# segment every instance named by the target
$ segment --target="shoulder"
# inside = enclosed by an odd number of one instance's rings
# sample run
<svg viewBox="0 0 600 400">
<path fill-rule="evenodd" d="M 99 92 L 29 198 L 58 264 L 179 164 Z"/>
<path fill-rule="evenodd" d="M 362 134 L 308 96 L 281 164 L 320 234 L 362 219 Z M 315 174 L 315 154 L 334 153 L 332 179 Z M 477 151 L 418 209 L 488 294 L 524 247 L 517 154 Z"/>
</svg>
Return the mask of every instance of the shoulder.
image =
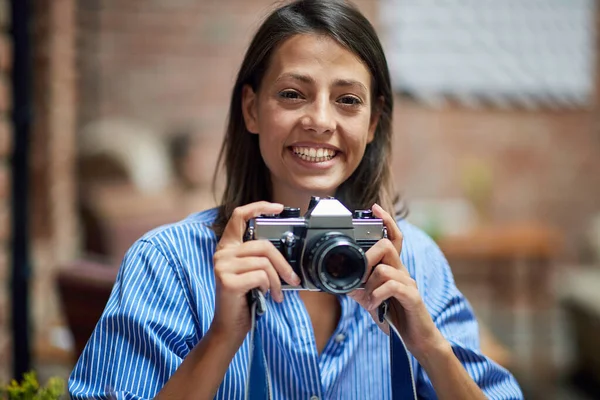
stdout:
<svg viewBox="0 0 600 400">
<path fill-rule="evenodd" d="M 427 300 L 442 293 L 454 292 L 455 285 L 453 275 L 449 265 L 443 253 L 435 241 L 425 232 L 419 228 L 404 220 L 397 221 L 399 227 L 403 234 L 403 245 L 401 255 L 402 262 L 406 267 L 411 275 L 415 280 L 424 299 Z"/>
<path fill-rule="evenodd" d="M 191 240 L 196 243 L 201 242 L 215 242 L 216 244 L 217 239 L 212 227 L 218 212 L 217 208 L 214 208 L 192 214 L 184 219 L 176 222 L 160 226 L 148 232 L 141 237 L 139 241 L 150 243 L 160 248 L 175 246 L 177 249 L 187 241 Z"/>
<path fill-rule="evenodd" d="M 218 210 L 214 208 L 193 214 L 179 221 L 157 227 L 140 237 L 132 246 L 125 257 L 137 259 L 147 257 L 153 254 L 160 254 L 161 258 L 167 261 L 171 266 L 177 270 L 192 268 L 199 263 L 208 264 L 212 262 L 212 258 L 217 242 L 217 238 L 212 228 L 214 222 L 217 216 Z"/>
<path fill-rule="evenodd" d="M 406 266 L 410 268 L 421 267 L 425 269 L 427 265 L 443 263 L 447 264 L 445 257 L 437 244 L 427 233 L 404 219 L 399 219 L 397 224 L 403 234 L 402 259 Z"/>
</svg>

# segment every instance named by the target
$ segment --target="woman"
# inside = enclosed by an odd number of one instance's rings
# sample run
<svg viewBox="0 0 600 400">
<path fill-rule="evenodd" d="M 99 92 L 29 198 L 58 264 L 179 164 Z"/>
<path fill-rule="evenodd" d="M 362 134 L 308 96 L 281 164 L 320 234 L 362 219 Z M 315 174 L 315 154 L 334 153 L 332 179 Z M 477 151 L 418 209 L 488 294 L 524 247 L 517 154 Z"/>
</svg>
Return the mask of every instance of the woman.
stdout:
<svg viewBox="0 0 600 400">
<path fill-rule="evenodd" d="M 471 399 L 514 399 L 523 397 L 513 377 L 480 353 L 476 323 L 470 308 L 454 284 L 449 268 L 439 249 L 425 234 L 401 219 L 398 223 L 390 215 L 394 204 L 390 162 L 393 97 L 385 57 L 373 27 L 354 7 L 339 1 L 300 0 L 277 9 L 262 24 L 251 43 L 242 64 L 232 94 L 228 127 L 221 155 L 228 180 L 220 208 L 193 215 L 181 222 L 152 231 L 137 242 L 126 255 L 106 310 L 70 378 L 69 389 L 74 398 L 90 397 L 243 399 L 248 372 L 250 316 L 246 294 L 257 287 L 267 294 L 267 311 L 256 326 L 261 338 L 274 398 L 386 399 L 391 397 L 389 325 L 380 324 L 375 311 L 384 300 L 389 299 L 389 316 L 413 357 L 417 394 L 424 398 Z M 367 253 L 369 272 L 365 288 L 341 296 L 315 291 L 281 291 L 281 280 L 298 285 L 299 279 L 280 252 L 268 241 L 242 241 L 248 220 L 261 214 L 281 212 L 284 204 L 305 211 L 311 196 L 335 196 L 350 209 L 371 208 L 385 223 L 389 238 L 378 241 Z"/>
</svg>

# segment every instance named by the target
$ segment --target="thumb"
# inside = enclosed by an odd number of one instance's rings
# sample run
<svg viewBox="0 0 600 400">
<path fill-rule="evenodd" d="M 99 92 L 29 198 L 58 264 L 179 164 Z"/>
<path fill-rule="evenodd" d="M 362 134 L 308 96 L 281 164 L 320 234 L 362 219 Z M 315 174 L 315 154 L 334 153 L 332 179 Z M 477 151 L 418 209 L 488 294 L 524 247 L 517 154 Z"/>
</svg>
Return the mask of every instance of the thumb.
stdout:
<svg viewBox="0 0 600 400">
<path fill-rule="evenodd" d="M 247 223 L 250 219 L 255 218 L 263 214 L 276 214 L 282 212 L 284 205 L 277 203 L 272 203 L 264 201 L 259 201 L 235 208 L 232 215 L 225 228 L 221 239 L 219 243 L 221 247 L 234 244 L 241 244 L 243 241 L 243 236 L 246 230 Z"/>
</svg>

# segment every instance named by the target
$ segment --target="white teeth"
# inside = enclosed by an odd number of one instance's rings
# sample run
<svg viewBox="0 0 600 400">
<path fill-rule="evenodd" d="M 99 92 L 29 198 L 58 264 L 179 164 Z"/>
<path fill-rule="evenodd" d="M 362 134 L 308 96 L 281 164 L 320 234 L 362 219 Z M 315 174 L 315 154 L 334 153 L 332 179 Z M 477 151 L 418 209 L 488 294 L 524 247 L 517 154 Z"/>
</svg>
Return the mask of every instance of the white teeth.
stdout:
<svg viewBox="0 0 600 400">
<path fill-rule="evenodd" d="M 336 151 L 331 149 L 323 148 L 301 147 L 293 147 L 292 150 L 298 157 L 304 160 L 312 162 L 322 162 L 327 161 L 331 159 L 336 156 Z"/>
</svg>

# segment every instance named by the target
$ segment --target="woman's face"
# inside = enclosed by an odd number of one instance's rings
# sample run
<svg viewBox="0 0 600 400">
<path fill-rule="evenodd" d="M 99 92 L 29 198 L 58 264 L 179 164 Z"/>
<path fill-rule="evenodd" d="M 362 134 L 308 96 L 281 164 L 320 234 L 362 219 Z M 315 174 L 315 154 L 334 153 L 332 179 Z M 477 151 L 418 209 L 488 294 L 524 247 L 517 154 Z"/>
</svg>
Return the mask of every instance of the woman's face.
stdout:
<svg viewBox="0 0 600 400">
<path fill-rule="evenodd" d="M 353 173 L 362 159 L 366 146 L 373 138 L 378 119 L 378 115 L 372 115 L 371 78 L 369 71 L 357 56 L 326 36 L 305 34 L 294 36 L 282 43 L 274 53 L 258 92 L 254 93 L 249 86 L 244 87 L 242 106 L 247 130 L 259 136 L 261 154 L 271 173 L 274 200 L 289 205 L 294 205 L 312 195 L 324 196 L 333 195 L 338 187 Z"/>
</svg>

